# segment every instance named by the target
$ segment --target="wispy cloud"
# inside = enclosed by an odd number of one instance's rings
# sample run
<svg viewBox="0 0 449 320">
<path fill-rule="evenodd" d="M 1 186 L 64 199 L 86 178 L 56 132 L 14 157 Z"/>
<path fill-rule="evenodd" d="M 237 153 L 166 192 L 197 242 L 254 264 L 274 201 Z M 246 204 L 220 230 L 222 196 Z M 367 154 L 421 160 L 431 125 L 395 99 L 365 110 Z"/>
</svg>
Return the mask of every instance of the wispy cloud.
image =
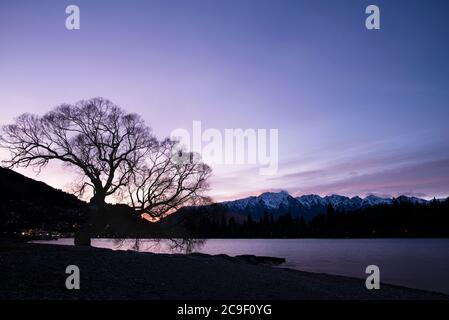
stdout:
<svg viewBox="0 0 449 320">
<path fill-rule="evenodd" d="M 317 193 L 322 195 L 336 193 L 350 195 L 382 194 L 397 195 L 401 194 L 418 195 L 422 197 L 447 196 L 448 194 L 447 186 L 449 186 L 449 159 L 438 160 L 400 166 L 392 169 L 387 169 L 372 173 L 350 176 L 349 175 L 331 182 L 317 182 L 304 186 L 294 180 L 294 175 L 284 179 L 291 180 L 287 183 L 291 185 L 290 189 L 295 192 L 306 193 Z"/>
</svg>

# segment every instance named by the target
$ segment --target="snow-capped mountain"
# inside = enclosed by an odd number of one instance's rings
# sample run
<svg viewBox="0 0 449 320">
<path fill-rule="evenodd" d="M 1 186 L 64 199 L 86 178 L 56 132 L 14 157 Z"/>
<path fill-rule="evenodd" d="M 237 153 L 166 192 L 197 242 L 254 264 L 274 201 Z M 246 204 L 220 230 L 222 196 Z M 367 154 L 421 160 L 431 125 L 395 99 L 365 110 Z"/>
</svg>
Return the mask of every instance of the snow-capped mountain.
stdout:
<svg viewBox="0 0 449 320">
<path fill-rule="evenodd" d="M 284 214 L 289 212 L 294 213 L 304 211 L 304 207 L 293 197 L 285 191 L 282 191 L 277 193 L 273 192 L 266 192 L 256 197 L 254 196 L 233 201 L 222 202 L 221 205 L 225 207 L 229 212 L 250 215 L 254 218 L 257 219 L 261 217 L 266 213 L 274 213 L 278 215 Z"/>
<path fill-rule="evenodd" d="M 391 205 L 393 201 L 392 199 L 387 198 L 383 198 L 372 195 L 370 195 L 362 199 L 362 207 L 380 205 Z"/>
<path fill-rule="evenodd" d="M 222 202 L 221 204 L 228 212 L 245 215 L 257 219 L 267 213 L 276 216 L 289 213 L 293 216 L 302 216 L 307 220 L 317 214 L 325 213 L 330 204 L 337 211 L 350 211 L 370 206 L 385 205 L 392 205 L 394 200 L 390 198 L 384 198 L 373 195 L 370 195 L 364 198 L 357 196 L 351 198 L 339 195 L 332 195 L 323 197 L 313 194 L 300 196 L 295 198 L 285 191 L 279 192 L 267 192 L 257 196 L 253 196 L 238 200 Z M 407 201 L 414 203 L 424 204 L 429 201 L 413 197 L 401 196 L 395 200 L 401 202 Z"/>
<path fill-rule="evenodd" d="M 322 198 L 320 196 L 311 194 L 312 195 L 305 195 L 296 198 L 304 207 L 308 208 L 312 208 L 316 206 L 321 206 L 326 205 L 325 200 Z"/>
<path fill-rule="evenodd" d="M 323 198 L 327 208 L 327 205 L 331 204 L 334 209 L 337 210 L 341 211 L 346 210 L 353 210 L 361 207 L 362 198 L 361 200 L 361 198 L 357 196 L 352 198 L 347 197 L 338 195 L 330 195 L 332 196 L 327 196 Z"/>
<path fill-rule="evenodd" d="M 260 206 L 268 208 L 273 208 L 277 209 L 282 205 L 287 205 L 290 200 L 295 198 L 290 196 L 287 192 L 283 191 L 277 193 L 271 192 L 265 192 L 258 196 L 253 196 L 237 200 L 231 201 L 222 202 L 221 204 L 235 209 L 246 209 L 255 207 Z"/>
<path fill-rule="evenodd" d="M 283 191 L 278 193 L 268 192 L 262 194 L 258 197 L 261 202 L 263 202 L 264 205 L 269 208 L 278 208 L 282 205 L 288 205 L 288 203 L 291 199 L 289 198 L 292 198 L 287 192 Z"/>
<path fill-rule="evenodd" d="M 426 200 L 414 197 L 408 197 L 404 195 L 402 195 L 395 199 L 399 202 L 411 202 L 415 204 L 425 204 L 429 202 Z"/>
</svg>

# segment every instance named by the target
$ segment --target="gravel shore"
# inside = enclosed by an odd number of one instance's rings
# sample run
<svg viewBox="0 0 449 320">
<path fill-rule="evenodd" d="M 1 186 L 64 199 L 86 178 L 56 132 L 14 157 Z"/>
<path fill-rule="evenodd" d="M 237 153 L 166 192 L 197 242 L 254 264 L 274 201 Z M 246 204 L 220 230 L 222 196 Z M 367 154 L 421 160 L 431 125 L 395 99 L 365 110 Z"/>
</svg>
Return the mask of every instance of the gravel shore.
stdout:
<svg viewBox="0 0 449 320">
<path fill-rule="evenodd" d="M 428 299 L 449 299 L 446 295 L 382 284 L 380 290 L 366 290 L 364 280 L 304 272 L 262 265 L 251 264 L 220 256 L 192 255 L 170 255 L 146 253 L 139 253 L 131 251 L 115 251 L 107 249 L 53 245 L 0 243 L 0 300 L 19 299 L 92 299 L 96 300 L 111 299 L 168 300 L 202 299 L 206 300 L 229 299 L 263 300 L 278 299 L 380 299 L 384 300 L 411 299 L 415 300 Z M 78 265 L 81 275 L 80 290 L 67 290 L 64 282 L 68 276 L 65 272 L 67 265 Z"/>
</svg>

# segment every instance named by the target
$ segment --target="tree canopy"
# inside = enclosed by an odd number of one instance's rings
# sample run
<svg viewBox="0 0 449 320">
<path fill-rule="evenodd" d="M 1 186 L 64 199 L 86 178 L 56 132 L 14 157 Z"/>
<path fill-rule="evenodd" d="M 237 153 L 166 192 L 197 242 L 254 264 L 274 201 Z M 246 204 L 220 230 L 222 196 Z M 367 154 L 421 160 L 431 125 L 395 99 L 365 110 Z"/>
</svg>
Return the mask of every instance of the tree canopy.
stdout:
<svg viewBox="0 0 449 320">
<path fill-rule="evenodd" d="M 177 142 L 169 139 L 158 141 L 140 115 L 128 113 L 107 99 L 95 98 L 87 100 L 82 100 L 74 104 L 62 104 L 42 116 L 26 113 L 19 116 L 14 123 L 2 127 L 0 138 L 1 145 L 9 150 L 11 155 L 5 162 L 9 167 L 36 167 L 39 171 L 51 161 L 59 161 L 75 169 L 79 174 L 80 180 L 75 190 L 82 195 L 89 187 L 92 192 L 91 203 L 100 206 L 104 205 L 107 196 L 120 195 L 141 214 L 146 213 L 153 217 L 159 217 L 188 202 L 192 203 L 204 199 L 203 192 L 208 188 L 207 180 L 211 172 L 210 167 L 203 163 L 196 157 L 191 157 L 192 161 L 181 162 L 173 161 L 172 152 L 176 151 L 175 147 Z"/>
</svg>

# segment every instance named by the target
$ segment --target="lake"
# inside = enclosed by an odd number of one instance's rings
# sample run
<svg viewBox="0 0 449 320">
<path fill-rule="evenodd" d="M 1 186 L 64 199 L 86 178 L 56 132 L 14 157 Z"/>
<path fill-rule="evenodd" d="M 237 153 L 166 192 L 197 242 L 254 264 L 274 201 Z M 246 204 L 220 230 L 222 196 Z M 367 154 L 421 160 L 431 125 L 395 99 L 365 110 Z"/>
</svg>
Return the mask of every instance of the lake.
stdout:
<svg viewBox="0 0 449 320">
<path fill-rule="evenodd" d="M 415 288 L 440 292 L 449 294 L 449 239 L 210 239 L 196 245 L 192 251 L 210 254 L 226 254 L 232 256 L 246 254 L 280 257 L 286 258 L 287 262 L 280 267 L 289 268 L 318 273 L 323 273 L 361 278 L 366 278 L 365 269 L 368 265 L 377 265 L 380 269 L 381 282 Z M 138 250 L 147 252 L 164 253 L 179 253 L 180 249 L 173 249 L 173 242 L 147 240 L 140 240 Z M 92 246 L 117 250 L 137 249 L 135 240 L 96 239 L 92 241 Z M 34 241 L 40 243 L 50 243 L 66 245 L 73 245 L 73 239 L 59 239 L 52 241 Z"/>
</svg>

